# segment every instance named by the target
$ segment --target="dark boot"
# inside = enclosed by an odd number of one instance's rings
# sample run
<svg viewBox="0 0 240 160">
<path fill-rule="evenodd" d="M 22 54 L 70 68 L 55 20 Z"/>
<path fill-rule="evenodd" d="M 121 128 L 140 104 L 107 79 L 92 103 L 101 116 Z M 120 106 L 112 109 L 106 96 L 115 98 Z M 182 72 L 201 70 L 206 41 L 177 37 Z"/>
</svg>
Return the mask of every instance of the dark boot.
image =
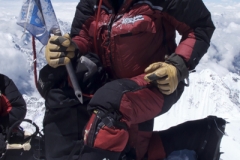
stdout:
<svg viewBox="0 0 240 160">
<path fill-rule="evenodd" d="M 213 116 L 210 116 L 204 119 L 193 121 L 189 121 L 164 131 L 159 132 L 160 137 L 161 137 L 164 148 L 167 156 L 172 152 L 174 151 L 186 149 L 190 150 L 194 150 L 197 154 L 198 156 L 198 160 L 219 160 L 220 154 L 220 144 L 222 137 L 224 134 L 225 126 L 226 122 L 224 119 Z"/>
</svg>

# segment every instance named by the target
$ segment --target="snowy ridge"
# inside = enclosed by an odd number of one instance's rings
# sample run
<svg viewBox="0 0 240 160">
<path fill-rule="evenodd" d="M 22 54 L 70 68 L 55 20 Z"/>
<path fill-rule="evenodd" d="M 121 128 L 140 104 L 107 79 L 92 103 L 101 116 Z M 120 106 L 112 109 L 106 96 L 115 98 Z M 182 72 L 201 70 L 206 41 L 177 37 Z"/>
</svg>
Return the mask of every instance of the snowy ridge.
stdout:
<svg viewBox="0 0 240 160">
<path fill-rule="evenodd" d="M 183 122 L 187 120 L 191 120 L 198 119 L 205 117 L 209 115 L 214 115 L 229 119 L 230 118 L 238 118 L 240 114 L 240 99 L 239 95 L 240 91 L 240 87 L 236 87 L 240 85 L 240 81 L 235 81 L 234 78 L 240 78 L 237 74 L 229 74 L 222 78 L 212 71 L 208 69 L 202 71 L 198 74 L 199 73 L 192 73 L 190 77 L 190 86 L 185 88 L 185 90 L 182 96 L 178 102 L 174 105 L 170 111 L 160 117 L 157 118 L 158 122 L 155 126 L 155 129 L 165 129 L 169 127 Z M 230 88 L 225 82 L 227 79 L 230 84 L 232 84 L 237 88 Z M 163 123 L 160 121 L 164 119 Z"/>
</svg>

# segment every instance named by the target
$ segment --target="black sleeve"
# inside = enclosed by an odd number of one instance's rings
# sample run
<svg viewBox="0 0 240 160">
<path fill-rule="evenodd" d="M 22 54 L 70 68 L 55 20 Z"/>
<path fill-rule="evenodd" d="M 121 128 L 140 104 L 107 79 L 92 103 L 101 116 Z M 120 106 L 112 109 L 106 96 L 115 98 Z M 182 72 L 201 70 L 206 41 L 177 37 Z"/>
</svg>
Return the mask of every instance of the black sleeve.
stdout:
<svg viewBox="0 0 240 160">
<path fill-rule="evenodd" d="M 181 41 L 179 45 L 175 51 L 179 51 L 175 53 L 187 59 L 187 64 L 190 70 L 194 69 L 199 62 L 200 60 L 207 51 L 210 45 L 210 41 L 212 36 L 215 29 L 215 27 L 211 18 L 211 14 L 210 13 L 204 4 L 202 0 L 169 0 L 164 2 L 163 12 L 164 12 L 175 18 L 178 22 L 183 23 L 187 26 L 189 26 L 192 30 L 193 35 L 186 34 L 184 30 L 178 30 L 182 36 L 182 34 L 188 35 L 181 40 Z M 188 50 L 192 50 L 191 53 L 186 53 L 187 51 Z M 195 39 L 195 41 L 193 44 L 191 39 Z M 176 23 L 176 25 L 178 24 L 180 23 Z M 175 26 L 176 28 L 179 26 Z M 190 48 L 186 47 L 191 47 L 191 49 Z"/>
<path fill-rule="evenodd" d="M 95 13 L 94 9 L 94 5 L 96 5 L 96 0 L 81 0 L 77 6 L 76 9 L 75 15 L 72 23 L 70 36 L 71 34 L 72 39 L 77 46 L 78 48 L 78 52 L 79 52 L 82 54 L 80 55 L 85 54 L 93 47 L 92 40 L 92 36 L 89 35 L 89 30 L 91 23 L 94 19 L 94 13 Z"/>
<path fill-rule="evenodd" d="M 11 104 L 12 108 L 9 113 L 9 124 L 10 126 L 17 121 L 20 120 L 24 119 L 25 116 L 27 111 L 26 108 L 26 104 L 21 94 L 16 86 L 13 81 L 6 76 L 4 76 L 1 79 L 1 84 L 3 80 L 4 85 L 4 89 L 2 91 L 3 95 L 4 94 Z M 2 75 L 0 76 L 2 77 Z"/>
<path fill-rule="evenodd" d="M 186 66 L 185 62 L 182 57 L 178 56 L 177 54 L 173 53 L 173 55 L 172 53 L 166 61 L 166 63 L 167 63 L 171 64 L 175 66 L 177 70 L 178 81 L 182 81 L 186 78 L 188 78 L 189 74 L 188 68 Z"/>
<path fill-rule="evenodd" d="M 88 24 L 87 21 L 92 19 L 93 21 L 94 11 L 94 5 L 96 5 L 96 1 L 94 0 L 81 0 L 78 4 L 76 8 L 75 15 L 72 23 L 71 32 L 71 37 L 78 36 L 81 30 L 84 30 L 84 25 L 86 25 Z"/>
</svg>

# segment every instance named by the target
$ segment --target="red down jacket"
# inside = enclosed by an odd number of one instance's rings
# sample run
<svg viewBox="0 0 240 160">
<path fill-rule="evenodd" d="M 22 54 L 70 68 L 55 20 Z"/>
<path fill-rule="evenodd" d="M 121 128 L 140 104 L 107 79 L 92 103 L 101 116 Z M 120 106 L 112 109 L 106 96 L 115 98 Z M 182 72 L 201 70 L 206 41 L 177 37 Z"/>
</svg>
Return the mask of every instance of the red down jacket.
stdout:
<svg viewBox="0 0 240 160">
<path fill-rule="evenodd" d="M 91 51 L 99 54 L 105 66 L 113 73 L 116 78 L 132 78 L 143 74 L 145 68 L 150 64 L 154 62 L 164 61 L 164 57 L 173 53 L 180 55 L 187 63 L 188 68 L 191 70 L 198 64 L 202 56 L 206 53 L 209 46 L 211 37 L 215 28 L 211 19 L 210 13 L 201 0 L 125 0 L 118 12 L 116 12 L 111 4 L 111 0 L 102 0 L 101 6 L 99 6 L 99 0 L 81 0 L 77 7 L 71 30 L 71 36 L 79 48 L 81 53 L 84 54 Z M 182 36 L 181 41 L 178 46 L 175 41 L 176 35 L 176 30 Z"/>
<path fill-rule="evenodd" d="M 215 29 L 210 13 L 201 0 L 124 0 L 123 4 L 119 9 L 117 13 L 112 3 L 115 0 L 81 0 L 77 7 L 71 30 L 71 36 L 73 40 L 77 45 L 81 54 L 85 54 L 90 51 L 99 55 L 106 69 L 113 79 L 120 79 L 109 83 L 98 90 L 94 95 L 89 104 L 93 108 L 97 106 L 103 106 L 107 109 L 115 107 L 120 110 L 130 127 L 129 135 L 129 145 L 136 150 L 137 159 L 141 159 L 145 154 L 149 144 L 153 122 L 152 119 L 158 115 L 165 112 L 178 100 L 182 93 L 184 88 L 181 81 L 175 93 L 168 96 L 163 95 L 155 88 L 150 88 L 144 80 L 144 69 L 151 64 L 155 62 L 164 61 L 165 57 L 174 53 L 178 55 L 184 59 L 189 70 L 194 69 L 208 49 L 210 44 L 210 40 Z M 181 36 L 180 44 L 176 45 L 176 30 Z M 131 80 L 123 80 L 123 78 L 130 78 Z"/>
</svg>

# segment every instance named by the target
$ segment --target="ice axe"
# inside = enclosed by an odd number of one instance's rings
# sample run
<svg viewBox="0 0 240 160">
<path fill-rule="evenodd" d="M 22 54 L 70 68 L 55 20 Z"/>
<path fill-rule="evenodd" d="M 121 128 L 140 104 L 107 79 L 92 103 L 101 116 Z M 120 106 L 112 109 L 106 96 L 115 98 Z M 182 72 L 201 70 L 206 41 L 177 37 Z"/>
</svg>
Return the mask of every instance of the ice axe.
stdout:
<svg viewBox="0 0 240 160">
<path fill-rule="evenodd" d="M 76 98 L 77 97 L 81 104 L 83 104 L 83 97 L 81 89 L 77 81 L 77 79 L 75 73 L 73 72 L 73 68 L 71 62 L 67 64 L 66 67 L 68 74 L 74 90 L 75 94 Z"/>
<path fill-rule="evenodd" d="M 85 56 L 81 56 L 80 58 L 80 62 L 85 65 L 88 71 L 88 72 L 85 73 L 83 79 L 83 81 L 86 81 L 88 79 L 97 72 L 98 68 L 96 64 L 91 60 Z"/>
<path fill-rule="evenodd" d="M 72 84 L 72 86 L 74 90 L 75 95 L 82 105 L 83 103 L 83 96 L 82 91 L 77 81 L 77 80 L 73 67 L 71 62 L 70 62 L 64 66 L 66 66 L 66 69 L 68 73 L 70 80 Z M 54 29 L 53 28 L 52 33 L 57 36 L 62 36 L 62 34 L 60 30 L 61 29 Z"/>
</svg>

